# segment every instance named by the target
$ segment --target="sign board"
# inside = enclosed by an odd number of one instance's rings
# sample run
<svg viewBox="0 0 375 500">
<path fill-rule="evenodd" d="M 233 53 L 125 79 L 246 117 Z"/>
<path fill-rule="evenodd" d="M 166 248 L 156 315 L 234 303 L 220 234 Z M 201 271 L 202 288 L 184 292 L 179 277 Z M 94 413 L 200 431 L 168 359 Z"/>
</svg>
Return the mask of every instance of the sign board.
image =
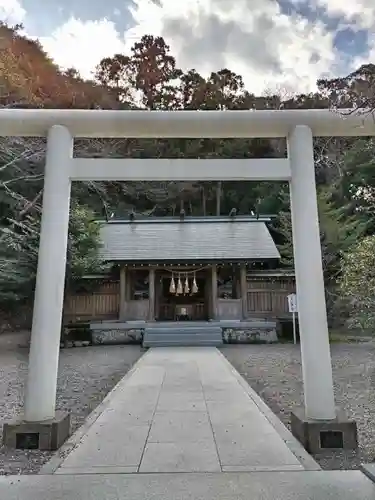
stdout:
<svg viewBox="0 0 375 500">
<path fill-rule="evenodd" d="M 294 313 L 298 312 L 297 303 L 297 298 L 296 294 L 291 294 L 287 296 L 288 302 L 288 308 L 290 313 Z"/>
</svg>

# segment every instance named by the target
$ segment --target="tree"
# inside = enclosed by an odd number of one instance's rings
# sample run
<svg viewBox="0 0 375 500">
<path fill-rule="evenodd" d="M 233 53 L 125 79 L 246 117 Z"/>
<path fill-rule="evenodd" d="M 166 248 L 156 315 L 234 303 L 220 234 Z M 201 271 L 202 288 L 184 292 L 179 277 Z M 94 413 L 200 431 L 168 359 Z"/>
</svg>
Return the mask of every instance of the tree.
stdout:
<svg viewBox="0 0 375 500">
<path fill-rule="evenodd" d="M 117 94 L 118 98 L 121 102 L 125 102 L 131 99 L 132 96 L 130 88 L 131 74 L 131 70 L 130 57 L 120 54 L 116 54 L 112 57 L 108 57 L 101 60 L 95 71 L 95 79 L 103 85 L 113 90 Z"/>
<path fill-rule="evenodd" d="M 353 211 L 357 213 L 359 217 L 361 216 L 370 223 L 373 231 L 375 231 L 375 219 L 374 215 L 375 207 L 375 140 L 372 138 L 358 140 L 351 148 L 347 150 L 343 156 L 343 166 L 342 175 L 338 184 L 338 188 L 342 198 L 351 205 Z"/>
<path fill-rule="evenodd" d="M 187 73 L 183 81 L 183 94 L 186 95 L 186 88 L 194 88 L 195 92 L 192 93 L 190 102 L 187 109 L 223 110 L 244 109 L 252 108 L 250 103 L 246 101 L 249 95 L 245 90 L 244 82 L 241 76 L 226 68 L 216 72 L 212 72 L 207 80 L 201 77 L 193 70 Z"/>
<path fill-rule="evenodd" d="M 0 106 L 15 107 L 80 108 L 112 108 L 117 106 L 116 96 L 109 89 L 95 83 L 84 81 L 78 74 L 71 71 L 63 72 L 58 67 L 43 50 L 39 42 L 31 40 L 20 34 L 20 26 L 10 27 L 0 21 L 0 36 L 1 40 L 0 63 L 1 70 L 0 77 Z"/>
<path fill-rule="evenodd" d="M 16 230 L 8 227 L 1 227 L 0 240 L 0 303 L 3 309 L 8 309 L 23 303 L 32 297 L 35 279 L 37 256 L 38 233 L 39 227 L 34 225 L 34 221 L 27 217 L 24 224 L 18 224 Z"/>
<path fill-rule="evenodd" d="M 343 78 L 336 78 L 328 80 L 322 79 L 318 80 L 317 84 L 320 94 L 329 100 L 330 106 L 337 109 L 341 109 L 346 108 L 355 111 L 368 109 L 373 111 L 375 108 L 375 64 L 365 64 L 350 74 Z"/>
<path fill-rule="evenodd" d="M 16 300 L 20 302 L 28 301 L 32 297 L 35 284 L 39 243 L 40 221 L 40 214 L 28 214 L 22 221 L 10 220 L 11 225 L 1 227 L 0 252 L 0 303 L 10 305 Z M 99 259 L 100 242 L 99 238 L 100 226 L 94 219 L 94 213 L 88 208 L 73 201 L 71 209 L 68 241 L 66 283 L 67 288 L 72 289 L 80 278 L 88 274 L 107 270 L 107 266 Z"/>
<path fill-rule="evenodd" d="M 83 277 L 88 274 L 105 272 L 109 267 L 100 258 L 100 223 L 95 219 L 95 215 L 89 207 L 73 202 L 70 214 L 70 219 L 68 239 L 67 270 L 67 278 L 73 286 L 78 281 Z"/>
<path fill-rule="evenodd" d="M 348 323 L 350 327 L 365 330 L 373 330 L 375 326 L 375 236 L 369 236 L 359 241 L 350 251 L 344 255 L 342 262 L 342 276 L 340 282 L 340 289 L 342 297 L 346 302 L 349 314 L 349 319 Z"/>
<path fill-rule="evenodd" d="M 323 271 L 326 290 L 326 295 L 328 312 L 331 320 L 335 312 L 342 304 L 339 303 L 340 295 L 337 284 L 340 278 L 342 268 L 341 263 L 342 255 L 350 250 L 357 241 L 361 239 L 367 230 L 367 226 L 366 222 L 349 213 L 347 207 L 343 206 L 336 206 L 332 199 L 332 193 L 329 188 L 318 190 L 318 208 L 319 216 Z M 289 209 L 282 211 L 276 224 L 276 231 L 281 235 L 283 243 L 279 247 L 283 264 L 289 267 L 294 267 L 292 231 L 291 216 Z M 285 200 L 289 197 L 285 192 L 283 196 Z"/>
<path fill-rule="evenodd" d="M 162 37 L 154 37 L 150 35 L 144 35 L 141 40 L 133 45 L 130 56 L 117 54 L 111 58 L 104 58 L 96 68 L 95 77 L 101 83 L 115 89 L 123 100 L 130 98 L 138 102 L 140 107 L 147 109 L 175 109 L 179 106 L 176 102 L 178 90 L 175 84 L 183 72 L 177 68 L 175 59 L 170 54 L 170 49 Z"/>
</svg>

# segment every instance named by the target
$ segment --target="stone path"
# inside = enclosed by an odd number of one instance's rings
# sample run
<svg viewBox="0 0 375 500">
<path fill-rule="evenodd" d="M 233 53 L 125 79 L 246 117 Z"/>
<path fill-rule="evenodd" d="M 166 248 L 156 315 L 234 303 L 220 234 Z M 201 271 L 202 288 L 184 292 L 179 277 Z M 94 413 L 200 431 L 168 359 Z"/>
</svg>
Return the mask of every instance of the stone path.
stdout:
<svg viewBox="0 0 375 500">
<path fill-rule="evenodd" d="M 300 457 L 296 456 L 265 415 L 259 408 L 255 399 L 256 395 L 215 348 L 157 348 L 150 351 L 141 359 L 132 373 L 121 382 L 108 405 L 56 470 L 56 474 L 131 473 L 274 471 L 304 471 L 302 447 L 298 449 Z"/>
</svg>

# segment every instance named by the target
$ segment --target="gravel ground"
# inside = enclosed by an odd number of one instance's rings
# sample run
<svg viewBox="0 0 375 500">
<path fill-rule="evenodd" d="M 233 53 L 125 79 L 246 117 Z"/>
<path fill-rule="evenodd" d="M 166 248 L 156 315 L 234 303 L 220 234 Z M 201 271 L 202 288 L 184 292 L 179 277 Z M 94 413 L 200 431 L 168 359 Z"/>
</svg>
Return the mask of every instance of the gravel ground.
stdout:
<svg viewBox="0 0 375 500">
<path fill-rule="evenodd" d="M 142 354 L 140 346 L 91 346 L 61 350 L 57 395 L 57 408 L 63 410 L 71 410 L 73 431 L 82 424 L 90 412 L 103 400 L 106 395 L 126 373 Z M 27 371 L 28 350 L 17 345 L 24 343 L 24 336 L 17 334 L 7 335 L 0 335 L 0 422 L 14 418 L 22 411 L 24 392 L 24 382 Z M 51 457 L 52 453 L 36 451 L 7 450 L 1 446 L 0 451 L 0 475 L 11 474 L 28 474 L 38 472 L 41 466 Z M 2 436 L 2 428 L 0 428 L 0 443 Z"/>
<path fill-rule="evenodd" d="M 375 343 L 336 344 L 331 345 L 336 398 L 337 405 L 346 411 L 348 417 L 356 420 L 358 424 L 360 446 L 358 452 L 347 452 L 327 453 L 315 457 L 323 469 L 356 469 L 362 462 L 375 462 Z M 57 397 L 57 408 L 72 411 L 73 430 L 80 426 L 89 414 L 141 356 L 142 352 L 138 346 L 99 346 L 61 350 Z M 226 357 L 288 427 L 290 411 L 303 403 L 300 349 L 298 345 L 280 344 L 278 345 L 227 346 L 221 350 Z M 26 348 L 19 348 L 18 344 L 25 344 L 24 336 L 18 334 L 0 335 L 0 421 L 10 420 L 22 412 L 28 352 Z M 11 450 L 0 449 L 0 475 L 36 473 L 51 456 L 50 452 Z"/>
<path fill-rule="evenodd" d="M 318 455 L 314 457 L 323 469 L 333 470 L 338 469 L 357 469 L 361 463 L 375 461 L 375 344 L 371 342 L 366 343 L 346 344 L 335 343 L 331 345 L 336 401 L 337 406 L 345 411 L 348 417 L 355 420 L 358 425 L 359 437 L 359 448 L 357 452 L 331 452 Z M 279 344 L 277 345 L 227 346 L 221 350 L 232 364 L 284 423 L 290 428 L 290 412 L 294 408 L 303 404 L 303 396 L 300 347 L 289 344 Z"/>
</svg>

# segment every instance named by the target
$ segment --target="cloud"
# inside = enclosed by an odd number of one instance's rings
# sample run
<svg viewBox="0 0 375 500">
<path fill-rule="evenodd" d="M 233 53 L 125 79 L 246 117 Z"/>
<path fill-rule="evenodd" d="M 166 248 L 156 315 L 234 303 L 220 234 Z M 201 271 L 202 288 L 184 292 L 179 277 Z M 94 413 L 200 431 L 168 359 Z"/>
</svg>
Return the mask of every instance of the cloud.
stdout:
<svg viewBox="0 0 375 500">
<path fill-rule="evenodd" d="M 138 24 L 131 30 L 133 34 L 143 34 L 145 24 L 150 30 L 158 30 L 170 45 L 180 65 L 186 68 L 193 67 L 206 73 L 226 66 L 243 75 L 249 90 L 260 94 L 265 88 L 274 89 L 282 87 L 299 91 L 314 90 L 316 80 L 322 76 L 329 74 L 338 56 L 333 47 L 333 33 L 328 31 L 323 23 L 319 21 L 311 23 L 301 16 L 283 14 L 278 3 L 273 0 L 202 0 L 198 3 L 193 0 L 178 3 L 173 0 L 161 0 L 162 8 L 158 10 L 154 4 L 151 17 L 149 13 L 150 3 L 146 0 L 137 0 L 133 15 Z"/>
<path fill-rule="evenodd" d="M 375 5 L 373 0 L 345 0 L 344 2 L 341 0 L 311 0 L 311 3 L 316 5 L 318 7 L 323 7 L 326 11 L 328 15 L 335 16 L 340 16 L 341 18 L 359 29 L 369 29 L 373 27 L 375 22 Z"/>
<path fill-rule="evenodd" d="M 18 0 L 0 0 L 0 19 L 9 24 L 9 25 L 13 25 L 21 23 L 24 21 L 26 15 L 26 11 Z"/>
<path fill-rule="evenodd" d="M 367 30 L 368 36 L 367 42 L 368 48 L 367 53 L 363 53 L 352 59 L 350 67 L 350 71 L 353 71 L 363 64 L 374 63 L 375 61 L 375 4 L 373 0 L 347 0 L 341 5 L 339 0 L 316 0 L 323 3 L 324 3 L 328 12 L 338 12 L 344 17 L 346 21 L 350 23 L 353 29 L 360 30 L 362 29 Z"/>
<path fill-rule="evenodd" d="M 174 0 L 133 0 L 126 6 L 132 18 L 132 28 L 119 33 L 119 24 L 113 20 L 126 8 L 123 0 L 108 18 L 95 19 L 95 1 L 93 0 L 92 19 L 79 19 L 73 16 L 47 36 L 39 38 L 44 48 L 61 67 L 76 67 L 84 77 L 91 77 L 93 69 L 102 58 L 120 52 L 128 52 L 133 43 L 145 34 L 164 36 L 179 64 L 184 70 L 194 68 L 206 75 L 212 71 L 227 67 L 243 76 L 248 89 L 255 93 L 283 89 L 296 92 L 315 91 L 316 80 L 323 77 L 336 76 L 354 68 L 358 62 L 366 61 L 367 55 L 349 58 L 334 46 L 336 32 L 346 26 L 354 27 L 353 23 L 358 22 L 361 30 L 375 23 L 373 0 L 348 0 L 342 4 L 340 0 L 310 0 L 309 8 L 323 9 L 327 14 L 340 17 L 340 22 L 335 31 L 329 28 L 325 20 L 317 16 L 311 20 L 302 14 L 287 12 L 274 0 L 186 0 L 178 2 Z M 0 0 L 0 10 L 6 3 L 8 13 L 13 8 L 15 17 L 26 17 L 21 5 L 15 0 Z M 375 57 L 375 35 L 369 42 Z M 307 0 L 288 0 L 290 4 L 301 4 Z M 28 33 L 34 37 L 39 33 Z"/>
<path fill-rule="evenodd" d="M 67 22 L 54 31 L 52 35 L 48 37 L 40 37 L 39 40 L 46 52 L 49 53 L 57 64 L 66 69 L 72 67 L 77 68 L 84 77 L 91 78 L 93 70 L 100 60 L 105 57 L 111 56 L 116 53 L 122 53 L 126 48 L 123 40 L 116 31 L 114 23 L 105 19 L 83 22 L 77 19 L 70 18 Z"/>
</svg>

